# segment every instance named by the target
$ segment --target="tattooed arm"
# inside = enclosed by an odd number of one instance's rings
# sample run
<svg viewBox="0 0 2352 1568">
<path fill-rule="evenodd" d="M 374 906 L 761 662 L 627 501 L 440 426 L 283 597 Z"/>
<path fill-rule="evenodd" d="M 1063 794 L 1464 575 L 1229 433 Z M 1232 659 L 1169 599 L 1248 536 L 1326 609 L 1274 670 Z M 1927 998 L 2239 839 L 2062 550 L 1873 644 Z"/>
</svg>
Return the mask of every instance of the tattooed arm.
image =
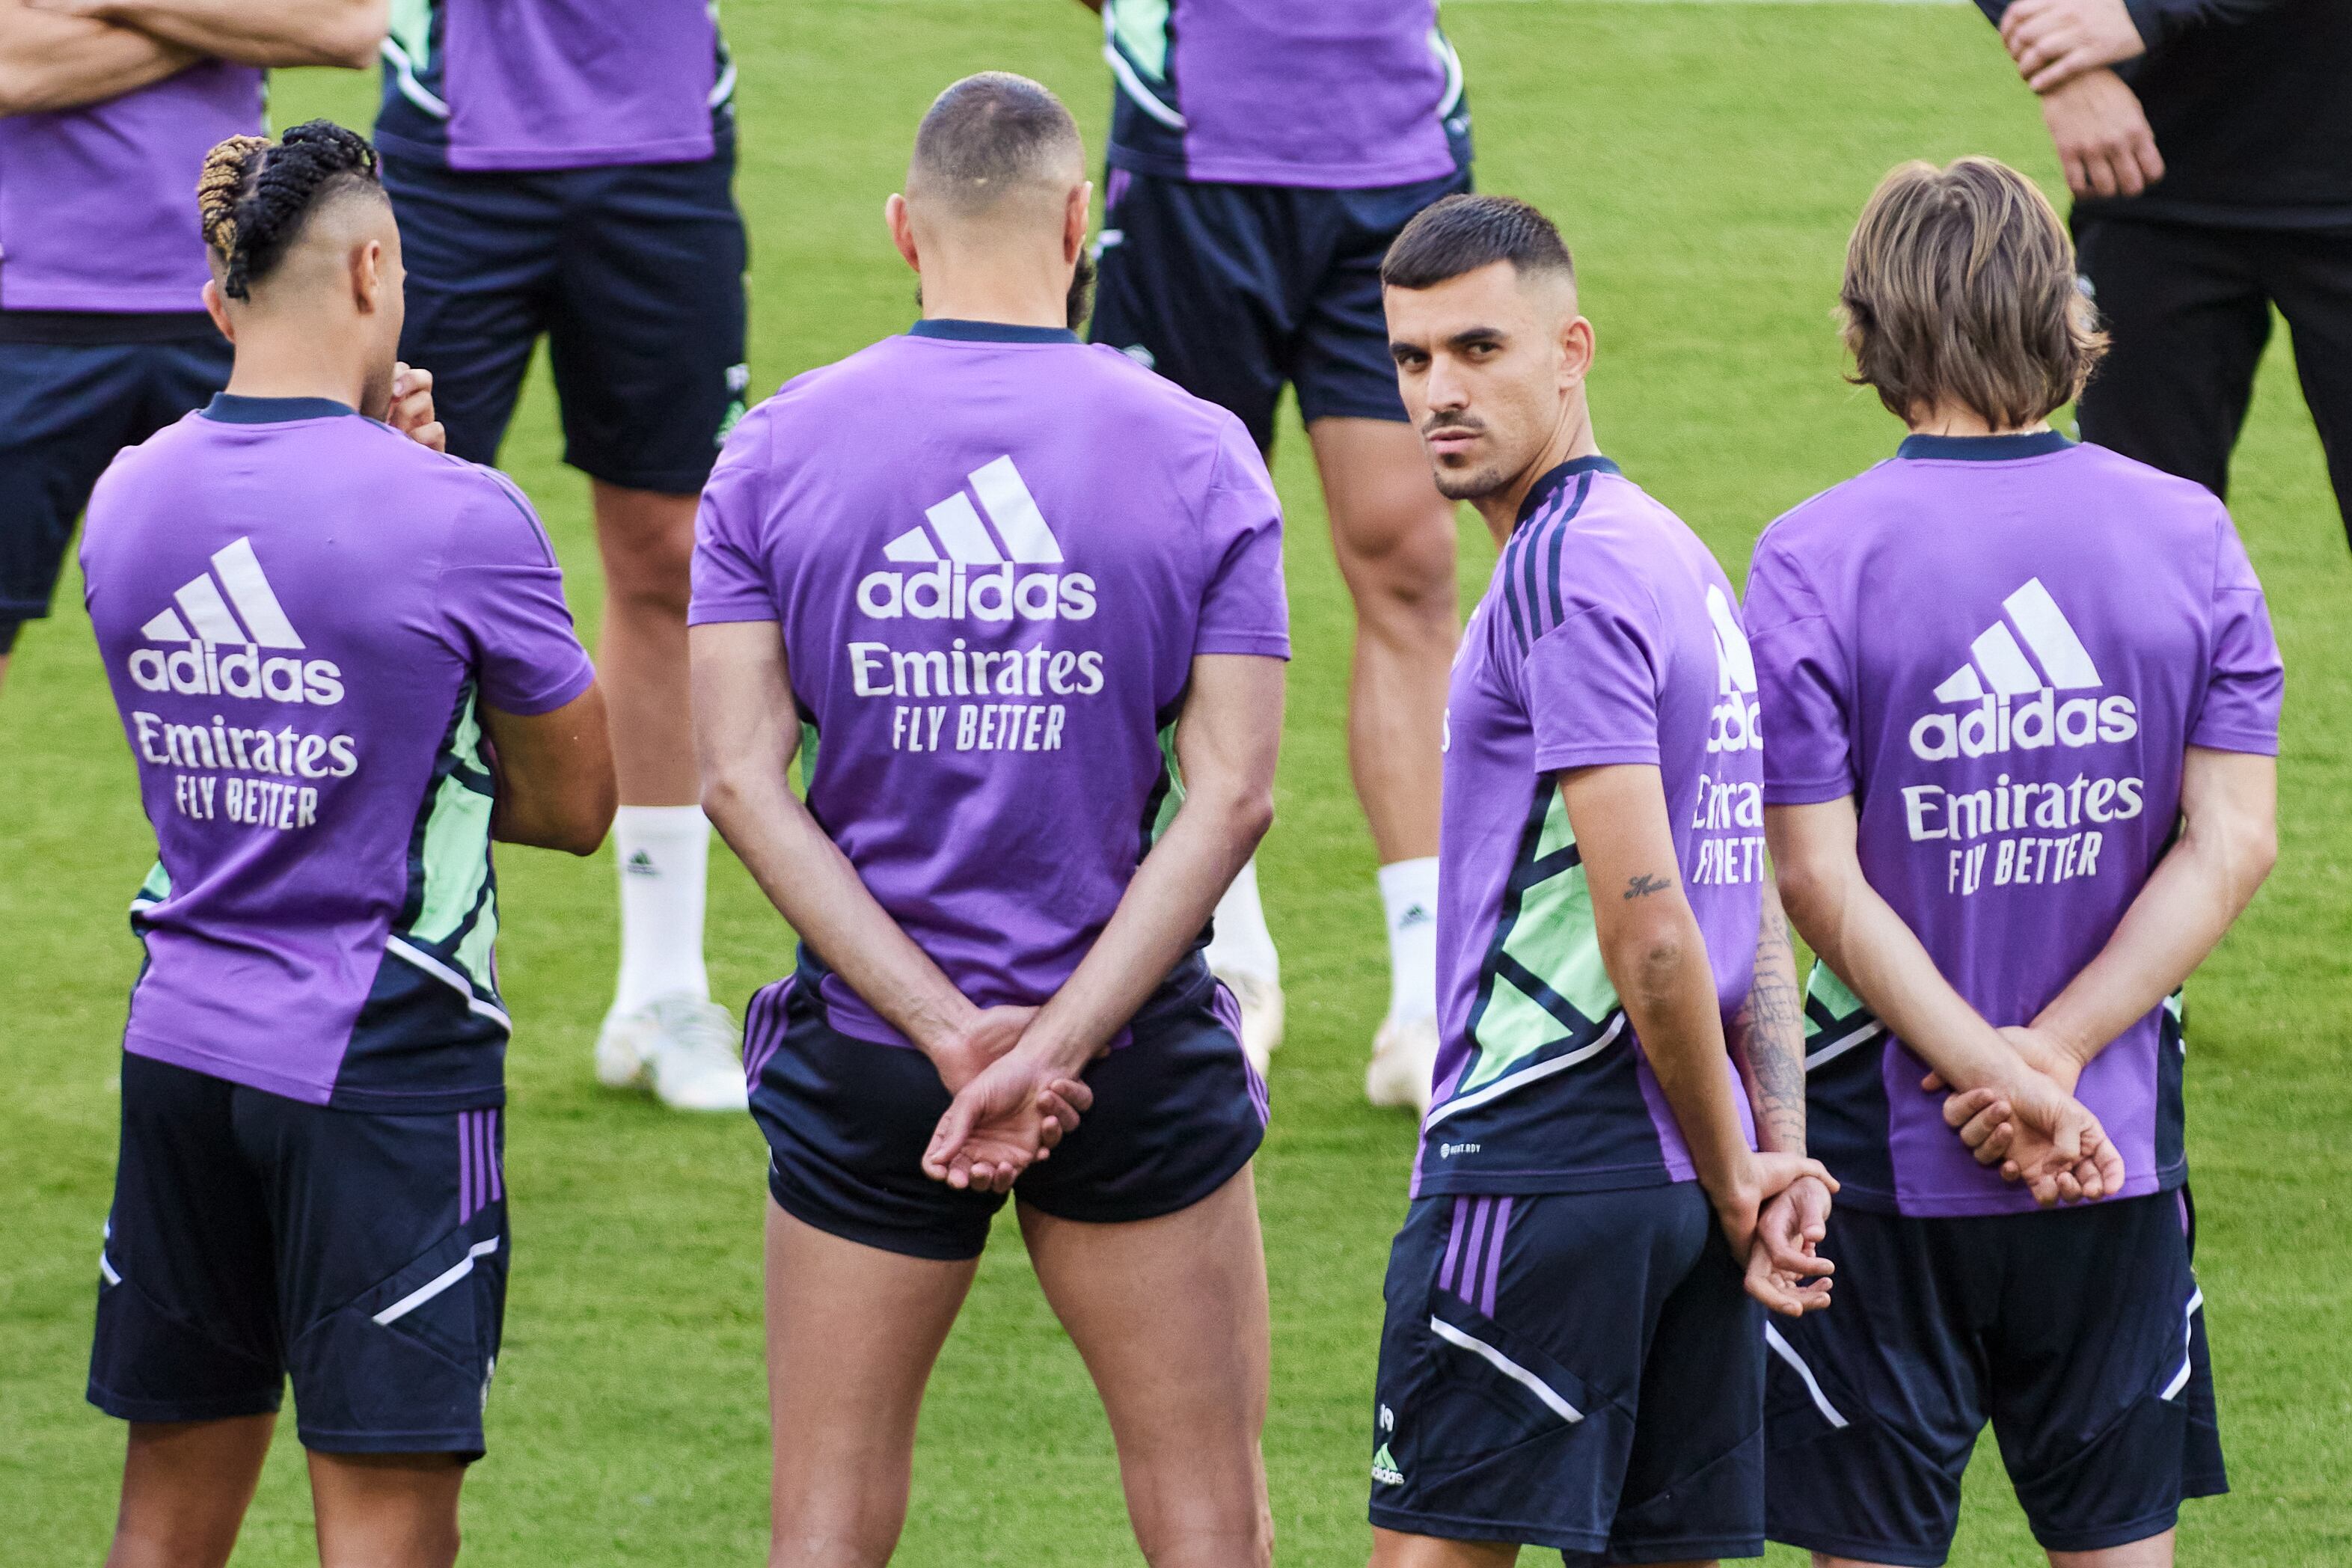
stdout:
<svg viewBox="0 0 2352 1568">
<path fill-rule="evenodd" d="M 1806 1104 L 1802 1007 L 1790 931 L 1774 886 L 1768 880 L 1763 890 L 1754 974 L 1748 997 L 1731 1023 L 1727 1039 L 1753 1107 L 1760 1148 L 1796 1156 L 1806 1153 Z M 1748 1262 L 1749 1291 L 1776 1310 L 1793 1317 L 1829 1306 L 1832 1263 L 1815 1250 L 1825 1236 L 1832 1192 L 1820 1179 L 1804 1175 L 1763 1207 Z"/>
</svg>

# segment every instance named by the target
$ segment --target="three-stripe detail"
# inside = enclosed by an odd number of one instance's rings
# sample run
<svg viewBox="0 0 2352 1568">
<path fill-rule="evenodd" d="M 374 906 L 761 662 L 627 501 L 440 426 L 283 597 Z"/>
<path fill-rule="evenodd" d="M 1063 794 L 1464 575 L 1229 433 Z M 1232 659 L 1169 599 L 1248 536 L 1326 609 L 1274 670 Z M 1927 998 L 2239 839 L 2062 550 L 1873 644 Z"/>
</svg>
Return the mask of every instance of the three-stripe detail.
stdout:
<svg viewBox="0 0 2352 1568">
<path fill-rule="evenodd" d="M 457 1117 L 459 1145 L 459 1224 L 467 1224 L 479 1210 L 504 1199 L 502 1164 L 499 1138 L 500 1112 L 496 1107 L 458 1112 Z"/>
<path fill-rule="evenodd" d="M 247 537 L 241 537 L 211 555 L 211 571 L 194 577 L 173 592 L 176 609 L 167 608 L 142 626 L 142 636 L 153 642 L 254 645 L 264 647 L 300 649 L 305 647 L 272 589 Z"/>
<path fill-rule="evenodd" d="M 887 560 L 904 564 L 936 563 L 942 559 L 964 565 L 1058 564 L 1065 560 L 1061 547 L 1009 454 L 969 473 L 971 496 L 961 490 L 926 510 L 930 532 L 919 525 L 888 541 L 883 548 Z"/>
<path fill-rule="evenodd" d="M 1979 701 L 1991 692 L 2012 697 L 2049 689 L 2070 690 L 2097 688 L 2103 683 L 2094 659 L 2044 584 L 2036 576 L 2003 600 L 2006 620 L 1998 619 L 1970 643 L 1971 658 L 1934 689 L 1938 702 Z"/>
</svg>

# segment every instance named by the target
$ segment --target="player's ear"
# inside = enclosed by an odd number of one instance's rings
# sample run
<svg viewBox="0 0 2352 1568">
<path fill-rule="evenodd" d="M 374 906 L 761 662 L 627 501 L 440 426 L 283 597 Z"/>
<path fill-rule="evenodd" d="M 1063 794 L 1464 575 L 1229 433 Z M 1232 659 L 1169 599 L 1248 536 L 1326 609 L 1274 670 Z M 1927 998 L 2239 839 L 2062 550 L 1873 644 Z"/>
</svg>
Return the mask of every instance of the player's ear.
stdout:
<svg viewBox="0 0 2352 1568">
<path fill-rule="evenodd" d="M 885 220 L 895 247 L 908 266 L 920 275 L 921 265 L 906 199 L 902 194 L 893 193 L 885 202 Z"/>
<path fill-rule="evenodd" d="M 354 303 L 362 314 L 373 314 L 380 309 L 383 291 L 383 247 L 379 239 L 370 238 L 353 247 L 350 266 Z"/>
<path fill-rule="evenodd" d="M 1066 204 L 1065 235 L 1062 239 L 1065 263 L 1075 265 L 1087 242 L 1087 231 L 1090 221 L 1092 181 L 1081 181 L 1068 195 Z"/>
<path fill-rule="evenodd" d="M 1590 320 L 1578 313 L 1562 328 L 1560 374 L 1563 389 L 1582 384 L 1590 372 L 1596 348 L 1594 329 Z"/>
<path fill-rule="evenodd" d="M 208 279 L 202 290 L 202 298 L 205 309 L 222 336 L 235 345 L 235 330 L 217 280 Z"/>
</svg>

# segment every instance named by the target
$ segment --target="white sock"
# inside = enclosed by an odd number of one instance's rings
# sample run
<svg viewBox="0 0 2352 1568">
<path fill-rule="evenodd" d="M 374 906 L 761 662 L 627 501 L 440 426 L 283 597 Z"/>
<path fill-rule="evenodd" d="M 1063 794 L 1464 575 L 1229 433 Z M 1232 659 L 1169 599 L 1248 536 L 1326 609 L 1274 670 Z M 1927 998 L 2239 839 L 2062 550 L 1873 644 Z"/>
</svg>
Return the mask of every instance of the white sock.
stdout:
<svg viewBox="0 0 2352 1568">
<path fill-rule="evenodd" d="M 621 806 L 613 828 L 619 866 L 621 918 L 621 962 L 614 1011 L 629 1012 L 663 996 L 684 994 L 707 1001 L 709 984 L 702 953 L 710 826 L 699 806 Z"/>
<path fill-rule="evenodd" d="M 1388 1016 L 1398 1020 L 1433 1017 L 1436 1012 L 1435 978 L 1438 858 L 1431 857 L 1391 863 L 1379 868 L 1378 878 L 1384 907 L 1391 964 L 1391 996 Z"/>
<path fill-rule="evenodd" d="M 1206 955 L 1213 970 L 1222 975 L 1244 975 L 1273 984 L 1279 984 L 1279 959 L 1262 908 L 1254 858 L 1245 864 L 1216 907 L 1213 937 Z"/>
</svg>

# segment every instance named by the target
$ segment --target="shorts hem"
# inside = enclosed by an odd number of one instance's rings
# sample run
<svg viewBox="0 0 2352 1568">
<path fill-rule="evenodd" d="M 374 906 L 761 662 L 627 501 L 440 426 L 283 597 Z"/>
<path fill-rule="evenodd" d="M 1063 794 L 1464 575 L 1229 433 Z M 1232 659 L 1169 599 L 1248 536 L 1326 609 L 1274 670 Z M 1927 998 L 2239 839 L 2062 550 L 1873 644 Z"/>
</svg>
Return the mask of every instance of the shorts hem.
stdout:
<svg viewBox="0 0 2352 1568">
<path fill-rule="evenodd" d="M 1885 1564 L 1892 1568 L 1940 1568 L 1949 1558 L 1949 1542 L 1941 1548 L 1919 1548 L 1822 1531 L 1779 1530 L 1768 1524 L 1765 1540 L 1802 1551 L 1822 1552 Z"/>
<path fill-rule="evenodd" d="M 1070 1223 L 1108 1225 L 1139 1223 L 1180 1213 L 1208 1199 L 1250 1165 L 1263 1144 L 1263 1127 L 1237 1161 L 1221 1162 L 1213 1177 L 1208 1177 L 1182 1190 L 1184 1195 L 1170 1201 L 1145 1204 L 1101 1205 L 1101 1212 L 1076 1212 L 1091 1206 L 1084 1204 L 1058 1206 L 1022 1194 L 1017 1182 L 1011 1194 L 1016 1201 L 1054 1218 Z"/>
<path fill-rule="evenodd" d="M 116 1394 L 92 1381 L 85 1390 L 88 1402 L 108 1416 L 134 1423 L 194 1423 L 234 1419 L 276 1413 L 282 1407 L 283 1385 L 268 1392 L 201 1400 L 131 1399 Z"/>
<path fill-rule="evenodd" d="M 1360 400 L 1318 397 L 1301 400 L 1299 414 L 1302 426 L 1310 427 L 1319 420 L 1333 418 L 1363 418 L 1390 423 L 1411 424 L 1411 418 L 1400 401 L 1395 400 L 1375 406 L 1370 399 Z"/>
<path fill-rule="evenodd" d="M 1376 1528 L 1445 1540 L 1501 1542 L 1588 1553 L 1606 1552 L 1608 1537 L 1583 1531 L 1565 1531 L 1532 1522 L 1477 1519 L 1388 1508 L 1374 1503 L 1368 1511 L 1369 1521 Z"/>
<path fill-rule="evenodd" d="M 1766 1547 L 1762 1534 L 1748 1534 L 1645 1539 L 1618 1543 L 1605 1552 L 1606 1561 L 1612 1564 L 1639 1564 L 1722 1558 L 1750 1558 L 1761 1556 Z"/>
<path fill-rule="evenodd" d="M 933 1239 L 935 1234 L 893 1229 L 846 1219 L 788 1191 L 772 1168 L 767 1184 L 772 1200 L 791 1217 L 824 1233 L 852 1243 L 896 1255 L 941 1262 L 968 1262 L 978 1258 L 985 1249 L 985 1228 L 978 1243 L 969 1247 Z"/>
<path fill-rule="evenodd" d="M 325 1453 L 379 1454 L 457 1454 L 477 1459 L 487 1451 L 481 1429 L 436 1429 L 409 1432 L 322 1431 L 298 1426 L 298 1440 L 306 1450 Z"/>
<path fill-rule="evenodd" d="M 2180 1506 L 2177 1500 L 2167 1507 L 2127 1522 L 2095 1529 L 2045 1532 L 2038 1527 L 2032 1528 L 2036 1542 L 2048 1552 L 2093 1552 L 2124 1546 L 2158 1535 L 2177 1526 Z"/>
<path fill-rule="evenodd" d="M 697 468 L 678 468 L 629 469 L 583 458 L 567 449 L 563 458 L 564 463 L 593 479 L 619 488 L 683 497 L 698 496 L 717 462 L 718 447 L 712 446 L 712 463 Z"/>
<path fill-rule="evenodd" d="M 33 620 L 48 618 L 52 613 L 52 602 L 44 601 L 0 599 L 0 621 L 26 622 Z"/>
</svg>

